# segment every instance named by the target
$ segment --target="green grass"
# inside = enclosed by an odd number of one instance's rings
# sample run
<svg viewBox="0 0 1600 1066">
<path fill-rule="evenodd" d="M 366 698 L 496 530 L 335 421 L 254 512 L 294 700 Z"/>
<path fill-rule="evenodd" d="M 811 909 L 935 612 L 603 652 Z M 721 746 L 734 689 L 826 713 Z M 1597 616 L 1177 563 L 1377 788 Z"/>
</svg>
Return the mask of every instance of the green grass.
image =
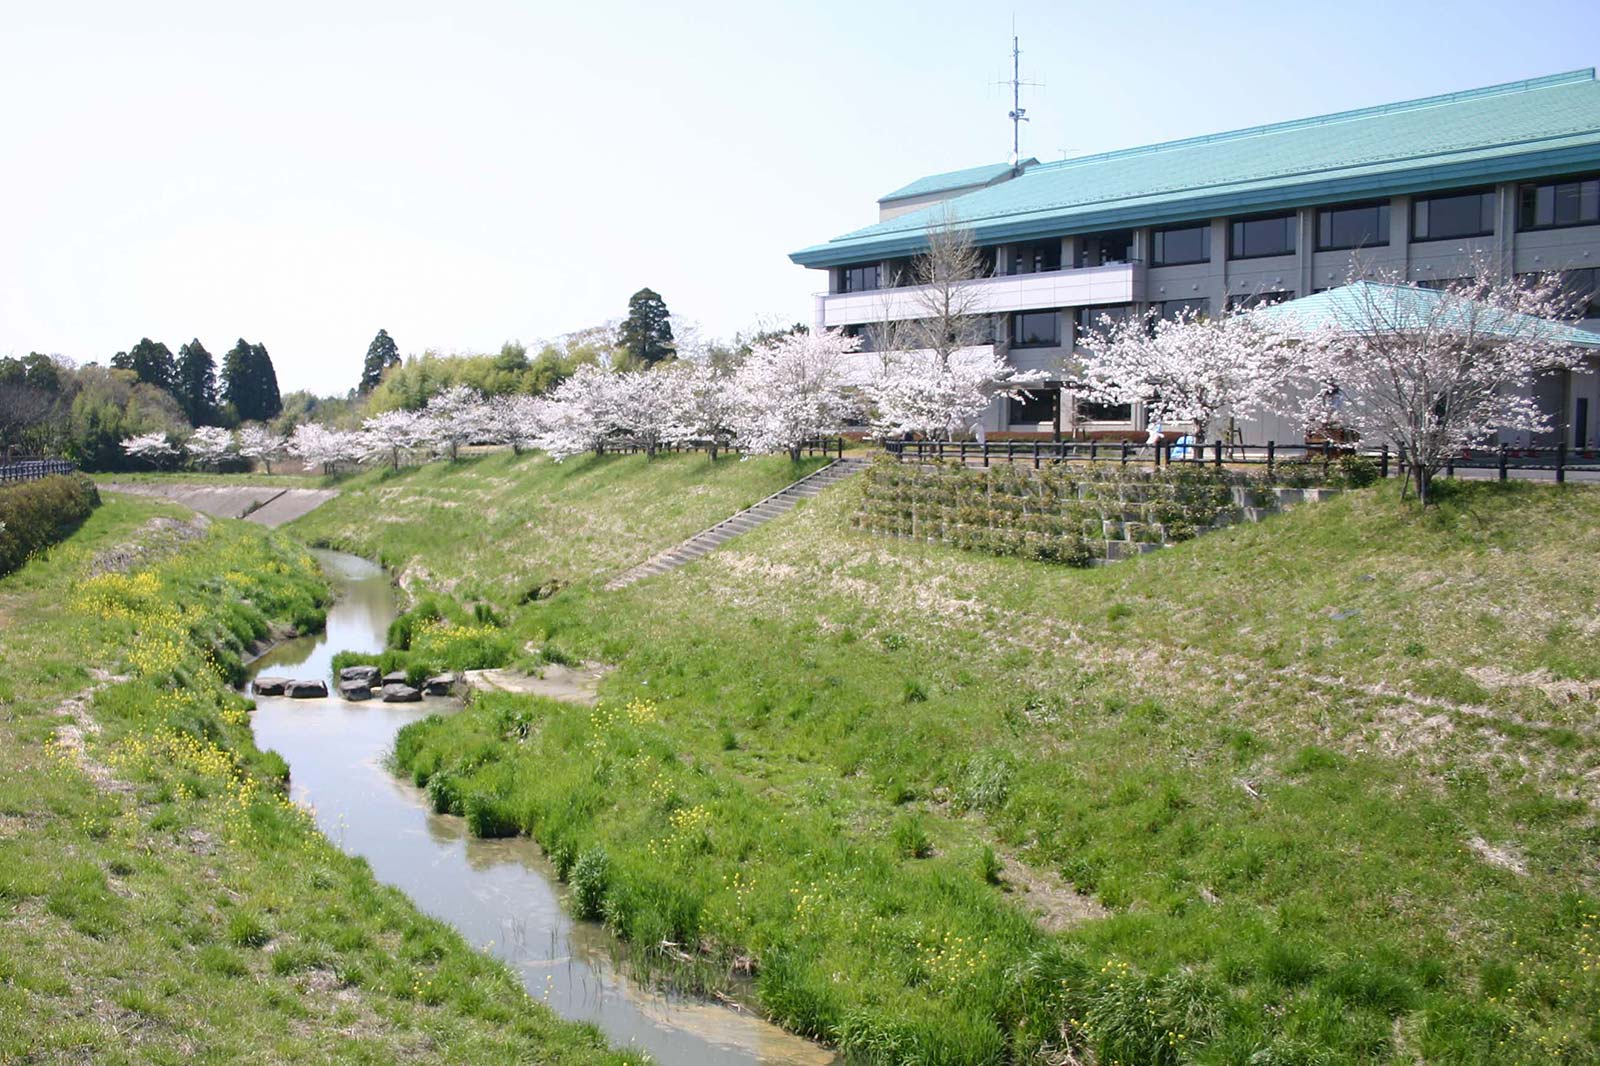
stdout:
<svg viewBox="0 0 1600 1066">
<path fill-rule="evenodd" d="M 362 474 L 345 483 L 336 507 L 325 505 L 293 523 L 292 532 L 308 542 L 340 548 L 375 559 L 396 570 L 408 590 L 451 593 L 465 602 L 480 599 L 510 604 L 532 597 L 547 583 L 578 584 L 625 569 L 774 492 L 826 462 L 819 458 L 792 464 L 785 458 L 721 459 L 714 464 L 702 454 L 664 455 L 650 462 L 641 456 L 579 456 L 558 464 L 538 455 L 496 452 L 447 463 Z"/>
<path fill-rule="evenodd" d="M 155 502 L 113 497 L 70 538 L 0 582 L 0 1062 L 620 1062 L 592 1028 L 565 1023 L 527 997 L 511 972 L 374 880 L 365 862 L 343 856 L 284 795 L 286 766 L 250 740 L 248 703 L 230 689 L 243 646 L 278 624 L 319 625 L 327 593 L 309 555 L 283 538 L 243 523 L 213 522 L 206 536 L 147 554 L 133 573 L 91 576 L 97 556 L 156 537 L 148 521 L 187 513 Z M 65 701 L 93 685 L 92 668 L 118 673 L 76 717 Z M 81 754 L 70 742 L 87 721 Z"/>
<path fill-rule="evenodd" d="M 689 944 L 722 963 L 753 958 L 762 1005 L 778 1020 L 876 1061 L 998 1062 L 1065 1044 L 1109 1062 L 1591 1062 L 1600 1052 L 1600 977 L 1592 776 L 1600 767 L 1594 728 L 1600 493 L 1580 487 L 1463 485 L 1421 516 L 1382 486 L 1092 572 L 876 538 L 849 528 L 859 486 L 848 484 L 679 571 L 608 595 L 585 585 L 518 607 L 512 582 L 482 582 L 520 637 L 617 664 L 600 711 L 511 696 L 487 696 L 458 718 L 425 720 L 402 733 L 396 761 L 446 809 L 472 808 L 535 835 L 569 876 L 587 855 L 585 907 L 639 944 Z M 440 539 L 404 544 L 380 532 L 390 564 L 438 574 L 453 566 Z M 499 528 L 498 551 L 542 556 L 548 530 Z M 629 507 L 589 493 L 581 501 L 597 527 L 624 521 Z M 346 521 L 391 529 L 382 498 L 360 502 Z M 478 471 L 439 469 L 440 491 L 477 492 Z M 488 525 L 466 510 L 450 526 L 456 542 L 475 544 Z M 638 463 L 616 498 L 632 501 L 651 472 Z M 566 564 L 598 574 L 625 561 L 609 554 Z"/>
</svg>

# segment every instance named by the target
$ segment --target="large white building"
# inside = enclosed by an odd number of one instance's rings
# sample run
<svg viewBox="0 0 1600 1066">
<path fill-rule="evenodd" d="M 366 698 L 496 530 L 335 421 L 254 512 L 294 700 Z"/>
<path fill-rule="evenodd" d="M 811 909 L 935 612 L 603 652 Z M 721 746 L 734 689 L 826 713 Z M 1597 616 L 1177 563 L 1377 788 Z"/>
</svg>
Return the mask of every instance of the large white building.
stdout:
<svg viewBox="0 0 1600 1066">
<path fill-rule="evenodd" d="M 1589 70 L 1049 163 L 997 164 L 922 178 L 881 198 L 877 223 L 791 254 L 795 262 L 826 274 L 826 290 L 815 297 L 813 325 L 870 335 L 872 323 L 917 315 L 914 291 L 904 287 L 909 262 L 924 246 L 927 229 L 949 215 L 972 230 L 992 273 L 970 283 L 994 326 L 994 342 L 1019 368 L 1055 370 L 1066 364 L 1085 322 L 1112 315 L 1192 307 L 1206 312 L 1316 293 L 1349 281 L 1353 260 L 1426 284 L 1464 275 L 1475 255 L 1488 255 L 1507 273 L 1562 271 L 1588 328 L 1600 328 L 1600 85 Z M 1140 431 L 1144 412 L 1134 407 L 1093 407 L 1056 388 L 996 404 L 985 421 L 990 432 L 1051 433 L 1058 421 L 1077 434 L 1126 435 Z M 1594 448 L 1600 435 L 1600 381 L 1592 365 L 1542 382 L 1540 396 L 1558 428 L 1545 442 Z M 1295 427 L 1266 423 L 1242 428 L 1247 441 L 1296 439 Z"/>
</svg>

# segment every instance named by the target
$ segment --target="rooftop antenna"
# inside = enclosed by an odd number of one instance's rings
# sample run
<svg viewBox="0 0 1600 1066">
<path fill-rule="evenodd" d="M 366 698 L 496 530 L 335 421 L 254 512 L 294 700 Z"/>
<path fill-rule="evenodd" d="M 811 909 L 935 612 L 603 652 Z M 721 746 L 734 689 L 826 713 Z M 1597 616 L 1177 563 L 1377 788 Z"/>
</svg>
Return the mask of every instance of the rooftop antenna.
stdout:
<svg viewBox="0 0 1600 1066">
<path fill-rule="evenodd" d="M 1002 86 L 1009 85 L 1012 93 L 1012 108 L 1008 115 L 1013 125 L 1013 147 L 1010 162 L 1014 172 L 1018 171 L 1021 165 L 1020 144 L 1020 125 L 1028 120 L 1025 109 L 1020 104 L 1020 88 L 1025 87 L 1042 87 L 1042 83 L 1022 80 L 1020 73 L 1020 57 L 1021 53 L 1018 37 L 1015 30 L 1015 19 L 1013 16 L 1013 45 L 1011 56 L 1013 63 L 1012 76 L 1008 83 L 1004 81 L 997 83 Z"/>
</svg>

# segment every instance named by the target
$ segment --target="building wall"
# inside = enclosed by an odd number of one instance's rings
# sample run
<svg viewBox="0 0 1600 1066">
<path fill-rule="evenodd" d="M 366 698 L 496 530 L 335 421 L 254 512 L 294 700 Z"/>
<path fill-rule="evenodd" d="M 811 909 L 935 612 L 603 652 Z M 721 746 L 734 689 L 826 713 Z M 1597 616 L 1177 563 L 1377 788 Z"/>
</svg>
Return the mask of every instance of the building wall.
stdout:
<svg viewBox="0 0 1600 1066">
<path fill-rule="evenodd" d="M 1009 349 L 1010 360 L 1021 369 L 1063 370 L 1071 351 L 1076 308 L 1128 304 L 1140 311 L 1163 301 L 1206 298 L 1214 314 L 1226 307 L 1228 299 L 1281 291 L 1295 297 L 1345 284 L 1360 274 L 1395 271 L 1416 283 L 1453 279 L 1470 273 L 1476 257 L 1491 257 L 1505 274 L 1600 267 L 1600 225 L 1520 232 L 1516 229 L 1518 182 L 1496 185 L 1496 234 L 1487 237 L 1424 241 L 1412 240 L 1412 197 L 1391 196 L 1389 243 L 1356 250 L 1316 251 L 1316 206 L 1296 209 L 1296 253 L 1268 258 L 1229 259 L 1229 218 L 1211 218 L 1211 260 L 1205 263 L 1162 267 L 1149 265 L 1150 228 L 1135 228 L 1135 256 L 1145 262 L 991 278 L 973 282 L 983 293 L 982 309 L 1006 323 L 1015 311 L 1055 309 L 1061 316 L 1061 348 Z M 1533 437 L 1532 444 L 1553 445 L 1564 431 L 1571 446 L 1580 399 L 1587 399 L 1588 438 L 1600 445 L 1600 384 L 1592 361 L 1579 370 L 1541 384 L 1539 395 L 1561 429 Z M 916 316 L 915 290 L 903 288 L 816 297 L 813 324 L 820 329 Z M 1299 440 L 1300 431 L 1286 420 L 1276 418 L 1238 423 L 1245 440 L 1252 442 Z M 1037 431 L 1049 427 L 1008 424 L 1006 402 L 996 401 L 984 422 L 989 431 Z M 1063 264 L 1074 263 L 1079 234 L 1062 235 Z M 1144 413 L 1136 410 L 1133 425 L 1086 426 L 1090 429 L 1141 431 Z M 998 269 L 1005 270 L 1014 245 L 997 248 Z M 936 194 L 916 201 L 936 202 L 952 194 Z M 1583 325 L 1600 332 L 1600 319 L 1590 319 Z M 1005 344 L 1004 329 L 996 335 Z"/>
</svg>

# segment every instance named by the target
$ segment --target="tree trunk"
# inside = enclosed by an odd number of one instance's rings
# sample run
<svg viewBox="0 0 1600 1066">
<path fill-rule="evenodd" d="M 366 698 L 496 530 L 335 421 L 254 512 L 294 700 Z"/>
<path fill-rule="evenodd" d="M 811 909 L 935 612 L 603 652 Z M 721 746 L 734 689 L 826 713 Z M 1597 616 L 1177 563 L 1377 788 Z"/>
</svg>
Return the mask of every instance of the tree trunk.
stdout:
<svg viewBox="0 0 1600 1066">
<path fill-rule="evenodd" d="M 789 450 L 791 461 L 797 464 L 801 459 L 801 446 L 797 444 L 790 446 Z"/>
</svg>

